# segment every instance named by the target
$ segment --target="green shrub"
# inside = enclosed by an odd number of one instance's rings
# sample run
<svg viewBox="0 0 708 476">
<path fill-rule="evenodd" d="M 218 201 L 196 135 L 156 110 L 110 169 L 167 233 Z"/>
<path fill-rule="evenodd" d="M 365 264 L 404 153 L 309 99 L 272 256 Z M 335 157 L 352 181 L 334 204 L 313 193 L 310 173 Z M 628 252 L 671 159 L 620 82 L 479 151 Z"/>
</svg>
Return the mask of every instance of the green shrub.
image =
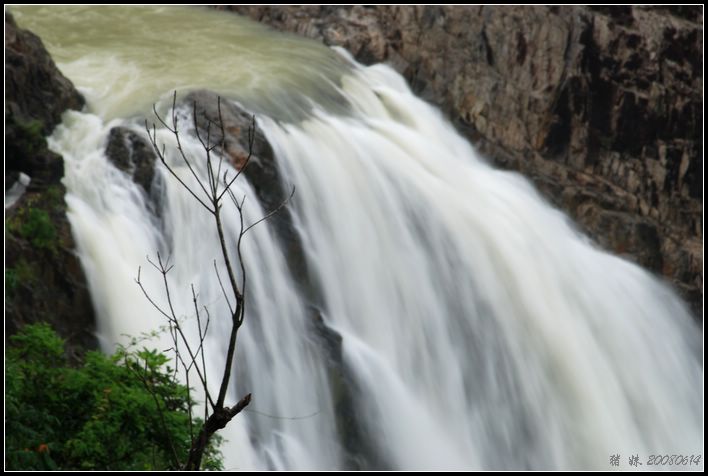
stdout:
<svg viewBox="0 0 708 476">
<path fill-rule="evenodd" d="M 54 225 L 47 211 L 41 208 L 37 208 L 32 205 L 22 209 L 13 217 L 6 219 L 6 231 L 29 241 L 34 247 L 52 252 L 56 252 L 57 242 L 57 233 Z"/>
<path fill-rule="evenodd" d="M 56 242 L 56 231 L 48 213 L 44 210 L 36 208 L 29 208 L 24 221 L 20 224 L 19 229 L 20 236 L 30 241 L 36 247 L 42 249 L 54 249 Z"/>
<path fill-rule="evenodd" d="M 154 350 L 130 351 L 124 347 L 111 357 L 89 351 L 81 368 L 72 368 L 67 365 L 63 342 L 47 324 L 28 325 L 12 338 L 6 354 L 6 419 L 5 440 L 6 470 L 162 470 L 177 469 L 185 461 L 191 440 L 187 388 L 176 381 L 167 365 L 168 357 Z M 206 455 L 204 469 L 221 469 L 218 440 L 213 442 Z M 194 419 L 193 428 L 196 433 L 200 422 Z"/>
<path fill-rule="evenodd" d="M 42 193 L 41 199 L 44 204 L 44 208 L 59 213 L 65 213 L 65 203 L 64 201 L 65 189 L 57 184 L 48 186 Z"/>
<path fill-rule="evenodd" d="M 17 120 L 14 116 L 10 115 L 6 120 L 6 130 L 10 130 L 14 133 L 12 139 L 7 145 L 6 149 L 6 154 L 12 156 L 16 155 L 20 157 L 25 157 L 36 153 L 47 147 L 47 143 L 43 131 L 43 123 L 38 120 L 31 120 L 26 122 Z"/>
</svg>

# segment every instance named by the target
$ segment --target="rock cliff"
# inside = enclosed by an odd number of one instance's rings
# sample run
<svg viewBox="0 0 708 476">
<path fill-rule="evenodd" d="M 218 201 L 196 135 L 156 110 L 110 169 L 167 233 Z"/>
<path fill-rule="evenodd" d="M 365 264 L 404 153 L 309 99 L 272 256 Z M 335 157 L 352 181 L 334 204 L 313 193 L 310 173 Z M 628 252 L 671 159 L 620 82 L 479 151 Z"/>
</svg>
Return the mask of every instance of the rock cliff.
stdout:
<svg viewBox="0 0 708 476">
<path fill-rule="evenodd" d="M 400 6 L 352 7 L 330 6 L 281 7 L 272 6 L 224 7 L 274 27 L 344 47 L 363 63 L 387 62 L 404 75 L 416 93 L 440 107 L 461 132 L 471 139 L 480 151 L 501 167 L 516 170 L 531 178 L 552 203 L 569 213 L 581 228 L 605 248 L 627 257 L 670 280 L 692 306 L 697 317 L 702 314 L 702 187 L 702 7 L 636 7 L 430 6 L 420 7 Z"/>
<path fill-rule="evenodd" d="M 75 246 L 66 214 L 65 189 L 61 182 L 63 175 L 63 158 L 48 149 L 45 138 L 61 120 L 61 115 L 67 108 L 78 109 L 83 106 L 83 98 L 59 71 L 37 36 L 16 26 L 11 14 L 5 13 L 5 145 L 5 181 L 6 191 L 17 183 L 21 175 L 29 177 L 30 182 L 18 200 L 5 209 L 5 322 L 6 338 L 24 324 L 41 321 L 50 323 L 67 341 L 67 354 L 75 360 L 85 350 L 97 347 L 94 312 L 84 272 L 74 251 Z"/>
</svg>

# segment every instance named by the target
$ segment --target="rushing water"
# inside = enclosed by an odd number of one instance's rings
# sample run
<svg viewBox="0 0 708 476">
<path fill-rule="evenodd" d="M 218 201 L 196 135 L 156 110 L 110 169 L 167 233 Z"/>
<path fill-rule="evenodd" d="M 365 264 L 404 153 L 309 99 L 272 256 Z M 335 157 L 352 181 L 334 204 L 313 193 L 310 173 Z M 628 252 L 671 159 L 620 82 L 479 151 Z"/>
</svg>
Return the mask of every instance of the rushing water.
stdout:
<svg viewBox="0 0 708 476">
<path fill-rule="evenodd" d="M 385 65 L 361 67 L 346 56 L 315 43 L 273 32 L 232 15 L 198 9 L 155 7 L 15 7 L 17 22 L 41 35 L 58 64 L 89 100 L 86 112 L 68 112 L 49 144 L 64 156 L 69 217 L 98 314 L 100 338 L 107 351 L 125 334 L 136 335 L 164 324 L 133 282 L 147 255 L 170 254 L 177 267 L 169 274 L 181 315 L 191 316 L 190 282 L 195 284 L 214 321 L 207 347 L 213 383 L 221 371 L 229 324 L 212 262 L 220 253 L 209 215 L 158 166 L 159 209 L 156 214 L 137 185 L 108 162 L 103 152 L 108 131 L 117 124 L 138 130 L 153 101 L 166 112 L 170 91 L 209 88 L 252 109 L 274 149 L 284 182 L 297 187 L 291 208 L 325 327 L 342 342 L 329 351 L 314 329 L 311 297 L 302 296 L 301 276 L 293 276 L 268 223 L 253 229 L 245 243 L 249 304 L 230 401 L 253 391 L 252 406 L 229 425 L 223 451 L 229 468 L 326 469 L 348 467 L 406 469 L 610 469 L 609 455 L 618 454 L 625 469 L 629 456 L 702 453 L 702 334 L 675 293 L 639 267 L 595 248 L 521 176 L 491 168 L 437 111 L 414 96 L 401 77 Z M 253 197 L 244 209 L 249 223 L 265 213 Z M 160 299 L 159 277 L 144 271 L 143 277 L 153 296 Z M 237 233 L 237 211 L 225 208 L 227 235 Z M 183 138 L 188 153 L 198 158 L 202 147 L 188 134 Z M 242 182 L 237 194 L 256 197 L 249 184 Z M 172 149 L 167 158 L 187 177 Z M 169 133 L 158 129 L 159 141 L 170 143 Z"/>
</svg>

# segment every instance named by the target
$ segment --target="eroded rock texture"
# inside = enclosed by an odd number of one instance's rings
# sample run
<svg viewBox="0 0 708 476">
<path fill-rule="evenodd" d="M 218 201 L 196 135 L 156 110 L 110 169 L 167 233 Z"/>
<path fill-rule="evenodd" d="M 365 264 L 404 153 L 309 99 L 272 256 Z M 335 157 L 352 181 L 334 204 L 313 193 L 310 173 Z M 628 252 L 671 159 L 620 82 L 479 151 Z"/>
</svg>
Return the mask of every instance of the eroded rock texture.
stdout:
<svg viewBox="0 0 708 476">
<path fill-rule="evenodd" d="M 14 185 L 21 173 L 29 176 L 31 181 L 24 194 L 11 206 L 5 210 L 5 321 L 6 339 L 25 323 L 49 322 L 67 342 L 68 356 L 75 360 L 86 350 L 97 348 L 94 312 L 84 272 L 74 251 L 75 245 L 66 213 L 65 189 L 61 181 L 64 171 L 62 157 L 50 151 L 45 138 L 61 120 L 61 114 L 68 108 L 82 108 L 83 99 L 68 80 L 58 70 L 38 37 L 28 31 L 18 28 L 10 14 L 5 13 L 5 76 L 6 80 L 5 113 L 5 176 L 6 190 Z"/>
<path fill-rule="evenodd" d="M 605 248 L 628 257 L 647 268 L 668 278 L 690 303 L 698 317 L 702 311 L 702 57 L 702 7 L 561 7 L 505 6 L 491 7 L 387 6 L 365 7 L 316 6 L 298 7 L 226 7 L 277 28 L 347 48 L 362 63 L 387 62 L 404 75 L 418 95 L 440 107 L 453 123 L 499 166 L 519 171 L 532 179 L 549 200 L 570 214 L 581 228 Z"/>
</svg>

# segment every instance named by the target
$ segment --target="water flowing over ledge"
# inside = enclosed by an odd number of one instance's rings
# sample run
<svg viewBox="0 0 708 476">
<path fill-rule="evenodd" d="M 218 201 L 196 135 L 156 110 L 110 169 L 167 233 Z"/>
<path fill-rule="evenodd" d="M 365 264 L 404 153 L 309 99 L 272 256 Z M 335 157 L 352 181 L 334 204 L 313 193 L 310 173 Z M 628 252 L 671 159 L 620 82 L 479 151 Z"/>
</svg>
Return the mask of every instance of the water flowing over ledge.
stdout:
<svg viewBox="0 0 708 476">
<path fill-rule="evenodd" d="M 129 17 L 160 28 L 137 28 L 149 35 L 179 28 L 186 15 L 206 28 L 217 19 L 250 41 L 243 50 L 233 51 L 234 37 L 215 35 L 207 40 L 219 53 L 216 75 L 197 52 L 175 56 L 180 68 L 163 70 L 152 59 L 165 47 L 153 37 L 130 37 L 147 48 L 140 56 L 131 48 L 115 56 L 131 81 L 84 59 L 99 58 L 115 43 L 96 44 L 77 32 L 78 47 L 59 31 L 55 41 L 70 45 L 57 57 L 59 65 L 87 96 L 89 111 L 68 113 L 49 141 L 52 148 L 64 156 L 69 217 L 100 320 L 98 332 L 107 350 L 125 333 L 135 335 L 163 324 L 132 281 L 146 254 L 172 255 L 177 267 L 170 277 L 176 290 L 194 284 L 215 317 L 227 314 L 211 264 L 219 251 L 205 212 L 158 166 L 153 197 L 105 158 L 105 143 L 112 128 L 122 126 L 142 135 L 141 122 L 151 101 L 163 112 L 172 104 L 165 99 L 172 89 L 209 88 L 253 110 L 272 148 L 283 185 L 296 185 L 291 218 L 304 254 L 308 276 L 293 275 L 272 225 L 257 228 L 244 244 L 250 297 L 231 398 L 252 391 L 256 413 L 244 413 L 228 427 L 227 467 L 289 469 L 376 468 L 407 469 L 607 469 L 610 454 L 700 453 L 702 447 L 701 334 L 678 297 L 641 268 L 595 248 L 562 214 L 548 205 L 522 176 L 492 169 L 436 110 L 414 96 L 400 76 L 387 66 L 362 67 L 342 53 L 262 30 L 242 21 L 199 10 L 150 8 Z M 216 321 L 207 346 L 214 376 L 220 373 L 228 323 Z M 243 181 L 237 193 L 247 196 L 246 221 L 252 222 L 264 214 L 251 185 Z M 101 16 L 82 18 L 90 9 L 67 9 L 68 30 L 88 22 L 102 35 Z M 184 146 L 202 174 L 206 173 L 198 141 L 186 131 Z M 236 210 L 225 210 L 227 234 L 236 236 Z M 177 305 L 188 319 L 193 305 L 185 291 Z M 145 275 L 146 285 L 159 295 L 158 277 Z M 171 148 L 167 158 L 188 178 Z M 335 337 L 333 346 L 322 344 L 324 332 Z M 257 88 L 242 75 L 258 73 Z M 167 131 L 158 130 L 158 138 L 169 144 Z M 302 291 L 305 278 L 313 283 L 309 292 Z M 166 34 L 168 44 L 180 37 Z"/>
</svg>

